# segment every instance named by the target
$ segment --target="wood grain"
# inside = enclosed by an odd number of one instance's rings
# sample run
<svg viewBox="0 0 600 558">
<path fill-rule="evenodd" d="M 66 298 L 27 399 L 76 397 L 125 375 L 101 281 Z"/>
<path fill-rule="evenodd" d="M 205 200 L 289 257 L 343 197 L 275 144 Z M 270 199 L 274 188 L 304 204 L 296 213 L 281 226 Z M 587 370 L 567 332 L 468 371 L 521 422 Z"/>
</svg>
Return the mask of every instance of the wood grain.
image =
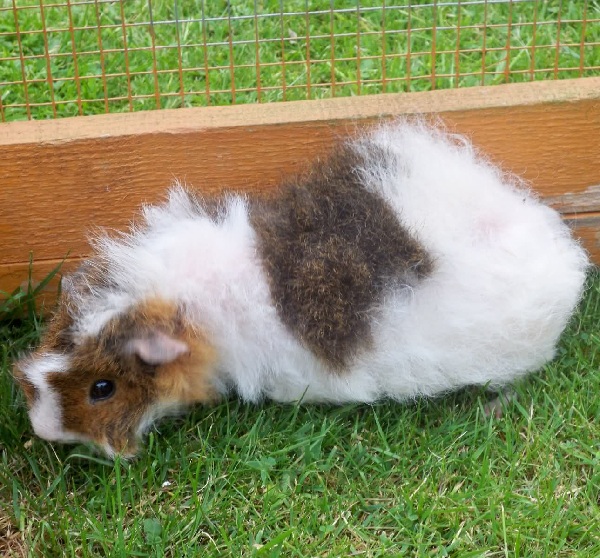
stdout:
<svg viewBox="0 0 600 558">
<path fill-rule="evenodd" d="M 351 134 L 379 119 L 416 112 L 442 118 L 451 129 L 468 135 L 491 159 L 530 181 L 534 189 L 562 211 L 573 214 L 579 220 L 600 210 L 600 78 L 583 79 L 416 93 L 259 105 L 171 110 L 44 121 L 0 124 L 0 290 L 11 291 L 26 279 L 30 251 L 36 260 L 35 277 L 41 277 L 66 255 L 71 263 L 89 254 L 87 235 L 97 227 L 124 228 L 142 202 L 158 201 L 168 186 L 176 177 L 209 195 L 232 189 L 267 195 L 286 174 L 297 171 L 329 150 L 336 139 Z M 590 216 L 585 226 L 575 226 L 598 263 L 600 259 L 598 217 Z"/>
</svg>

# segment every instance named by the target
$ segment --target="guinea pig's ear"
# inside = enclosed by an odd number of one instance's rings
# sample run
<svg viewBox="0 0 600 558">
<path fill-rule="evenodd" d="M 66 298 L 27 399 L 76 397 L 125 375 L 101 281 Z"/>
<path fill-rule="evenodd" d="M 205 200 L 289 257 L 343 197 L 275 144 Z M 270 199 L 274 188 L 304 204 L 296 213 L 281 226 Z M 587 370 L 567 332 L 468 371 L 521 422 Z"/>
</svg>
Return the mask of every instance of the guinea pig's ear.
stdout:
<svg viewBox="0 0 600 558">
<path fill-rule="evenodd" d="M 167 364 L 190 352 L 189 345 L 185 342 L 175 338 L 159 330 L 155 330 L 135 336 L 127 342 L 125 349 L 127 353 L 137 355 L 144 363 L 155 366 Z"/>
</svg>

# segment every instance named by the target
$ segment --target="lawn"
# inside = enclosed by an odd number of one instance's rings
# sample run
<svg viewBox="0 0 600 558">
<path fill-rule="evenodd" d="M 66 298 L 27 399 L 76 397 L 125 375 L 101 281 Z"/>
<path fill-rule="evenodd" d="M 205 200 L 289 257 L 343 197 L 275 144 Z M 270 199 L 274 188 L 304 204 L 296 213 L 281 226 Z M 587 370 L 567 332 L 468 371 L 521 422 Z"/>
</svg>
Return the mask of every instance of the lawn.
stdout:
<svg viewBox="0 0 600 558">
<path fill-rule="evenodd" d="M 468 390 L 435 400 L 338 407 L 320 406 L 248 405 L 232 399 L 210 408 L 197 408 L 186 417 L 164 421 L 150 435 L 138 460 L 109 462 L 86 446 L 54 446 L 32 437 L 23 400 L 10 376 L 12 358 L 35 343 L 43 325 L 30 293 L 19 293 L 0 305 L 0 556 L 257 556 L 308 557 L 319 556 L 586 557 L 600 557 L 600 271 L 593 272 L 579 311 L 562 338 L 556 360 L 517 386 L 518 399 L 508 405 L 501 419 L 485 417 L 481 408 L 490 395 L 482 390 Z M 33 118 L 152 108 L 265 101 L 472 85 L 554 77 L 553 69 L 556 52 L 550 48 L 528 49 L 533 44 L 577 43 L 583 34 L 588 42 L 600 42 L 599 23 L 580 25 L 584 5 L 589 19 L 600 17 L 599 1 L 487 3 L 464 3 L 460 11 L 441 2 L 435 14 L 426 2 L 413 2 L 413 26 L 424 29 L 411 37 L 412 52 L 431 53 L 431 22 L 447 30 L 437 34 L 437 51 L 453 51 L 457 45 L 456 22 L 466 27 L 459 39 L 462 50 L 481 46 L 482 29 L 475 24 L 487 17 L 486 46 L 521 45 L 507 61 L 501 50 L 459 54 L 440 54 L 432 78 L 430 54 L 389 58 L 382 79 L 381 38 L 371 31 L 381 26 L 381 10 L 366 11 L 359 19 L 363 34 L 357 46 L 355 11 L 327 13 L 331 2 L 322 0 L 323 13 L 308 17 L 293 15 L 261 19 L 261 36 L 287 39 L 255 44 L 255 19 L 233 19 L 236 42 L 230 49 L 226 16 L 250 14 L 255 4 L 264 14 L 279 10 L 280 2 L 152 2 L 154 22 L 180 19 L 178 34 L 173 25 L 156 24 L 153 36 L 143 24 L 127 30 L 129 48 L 135 48 L 129 61 L 131 76 L 101 77 L 122 73 L 124 60 L 119 2 L 79 3 L 71 11 L 75 26 L 107 25 L 102 49 L 114 50 L 102 60 L 96 53 L 78 56 L 78 81 L 73 78 L 73 57 L 49 58 L 53 78 L 64 78 L 47 87 L 47 59 L 34 57 L 45 49 L 43 33 L 24 35 L 23 48 L 27 76 L 37 80 L 27 92 Z M 28 118 L 20 60 L 7 60 L 17 52 L 12 9 L 0 10 L 0 89 L 4 120 Z M 564 46 L 559 51 L 560 78 L 591 74 L 591 70 L 580 71 L 583 52 L 586 67 L 600 66 L 600 48 Z M 44 11 L 48 28 L 68 28 L 69 11 L 57 1 Z M 194 46 L 203 27 L 197 15 L 202 5 L 212 20 L 207 58 Z M 149 21 L 148 1 L 128 0 L 124 7 L 128 21 Z M 98 34 L 85 29 L 72 34 L 79 52 L 98 51 Z M 53 53 L 70 52 L 71 33 L 48 33 L 49 47 Z M 19 10 L 20 29 L 41 29 L 39 9 Z M 151 41 L 166 47 L 180 41 L 182 73 L 152 71 L 178 67 L 178 48 L 158 49 L 156 62 L 147 48 Z M 506 22 L 530 22 L 535 8 L 538 21 L 563 20 L 561 25 L 516 26 L 508 38 Z M 332 54 L 331 41 L 306 40 L 329 32 L 332 17 L 341 35 Z M 285 2 L 288 13 L 305 10 L 305 1 Z M 389 35 L 388 55 L 404 36 Z M 262 91 L 257 89 L 257 60 L 273 64 L 259 69 Z M 40 5 L 35 0 L 16 0 L 17 6 Z M 387 12 L 403 18 L 408 12 L 397 9 Z M 0 7 L 11 8 L 12 1 L 0 0 Z M 315 61 L 307 73 L 306 55 Z M 78 86 L 83 102 L 76 103 Z"/>
<path fill-rule="evenodd" d="M 18 556 L 351 556 L 425 556 L 600 557 L 600 397 L 600 338 L 597 327 L 600 316 L 600 273 L 592 274 L 584 301 L 562 341 L 555 361 L 517 387 L 518 400 L 510 404 L 501 419 L 485 418 L 481 408 L 489 394 L 475 389 L 439 399 L 403 405 L 389 403 L 340 407 L 264 405 L 252 406 L 231 399 L 211 408 L 199 408 L 185 418 L 163 422 L 150 436 L 145 450 L 136 462 L 108 462 L 85 447 L 57 447 L 31 437 L 22 398 L 10 379 L 10 358 L 35 340 L 40 322 L 31 318 L 6 320 L 0 329 L 3 350 L 0 380 L 0 540 Z"/>
</svg>

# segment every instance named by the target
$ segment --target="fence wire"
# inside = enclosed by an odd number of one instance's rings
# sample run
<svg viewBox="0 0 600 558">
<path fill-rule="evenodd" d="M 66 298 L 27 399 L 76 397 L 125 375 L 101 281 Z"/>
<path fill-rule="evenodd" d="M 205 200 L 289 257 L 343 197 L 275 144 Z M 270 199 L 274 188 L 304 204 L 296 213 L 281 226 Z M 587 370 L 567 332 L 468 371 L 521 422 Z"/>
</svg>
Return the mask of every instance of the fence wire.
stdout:
<svg viewBox="0 0 600 558">
<path fill-rule="evenodd" d="M 410 91 L 597 75 L 600 69 L 600 0 L 431 0 L 427 1 L 347 0 L 79 0 L 0 0 L 0 117 L 2 121 L 189 106 L 218 105 Z"/>
</svg>

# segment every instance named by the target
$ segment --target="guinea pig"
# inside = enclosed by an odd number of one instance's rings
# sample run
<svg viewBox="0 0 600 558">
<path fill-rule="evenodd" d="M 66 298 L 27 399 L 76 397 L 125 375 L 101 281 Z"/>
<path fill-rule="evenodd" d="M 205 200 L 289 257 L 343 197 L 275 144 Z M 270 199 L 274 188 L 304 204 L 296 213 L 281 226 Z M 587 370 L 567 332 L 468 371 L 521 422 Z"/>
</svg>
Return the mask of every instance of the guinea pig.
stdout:
<svg viewBox="0 0 600 558">
<path fill-rule="evenodd" d="M 94 255 L 75 272 L 63 278 L 61 300 L 38 350 L 16 362 L 14 374 L 24 391 L 34 432 L 48 441 L 93 441 L 111 455 L 135 455 L 142 437 L 155 420 L 192 404 L 210 402 L 234 392 L 250 403 L 266 398 L 279 402 L 371 403 L 386 397 L 399 401 L 442 394 L 470 384 L 503 388 L 552 359 L 556 343 L 581 297 L 589 258 L 556 212 L 536 199 L 519 179 L 492 165 L 465 139 L 418 120 L 396 120 L 339 143 L 330 156 L 284 182 L 271 199 L 255 199 L 232 194 L 210 201 L 176 184 L 164 204 L 142 208 L 142 221 L 117 237 L 102 236 L 93 241 Z"/>
</svg>

